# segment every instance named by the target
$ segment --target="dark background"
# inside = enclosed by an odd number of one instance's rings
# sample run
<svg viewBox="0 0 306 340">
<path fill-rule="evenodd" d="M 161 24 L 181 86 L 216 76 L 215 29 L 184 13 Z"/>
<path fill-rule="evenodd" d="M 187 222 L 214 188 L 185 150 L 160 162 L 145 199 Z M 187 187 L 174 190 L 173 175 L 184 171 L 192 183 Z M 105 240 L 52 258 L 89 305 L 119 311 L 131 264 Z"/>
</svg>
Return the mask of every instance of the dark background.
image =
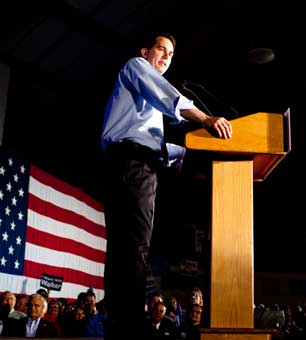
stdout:
<svg viewBox="0 0 306 340">
<path fill-rule="evenodd" d="M 230 119 L 237 118 L 232 108 L 241 116 L 256 112 L 283 112 L 290 106 L 292 127 L 292 150 L 263 183 L 254 183 L 254 237 L 256 270 L 305 272 L 304 251 L 306 238 L 304 216 L 305 175 L 303 166 L 305 153 L 305 59 L 304 42 L 305 22 L 301 5 L 276 1 L 262 1 L 214 0 L 181 2 L 169 0 L 162 3 L 147 0 L 137 1 L 67 0 L 23 1 L 11 0 L 0 2 L 0 61 L 10 66 L 10 81 L 3 141 L 3 145 L 31 159 L 34 164 L 103 201 L 103 159 L 100 147 L 100 138 L 104 107 L 118 70 L 125 61 L 136 54 L 140 39 L 149 31 L 170 31 L 177 39 L 177 49 L 171 66 L 165 77 L 181 90 L 185 80 L 204 86 L 206 92 L 198 86 L 192 89 L 215 115 L 223 115 Z M 162 188 L 164 208 L 168 203 L 173 211 L 172 217 L 157 215 L 158 226 L 156 252 L 168 254 L 188 253 L 187 241 L 191 226 L 208 224 L 209 198 L 207 181 L 197 178 L 186 178 L 167 182 L 173 190 Z M 275 58 L 267 64 L 254 55 L 254 48 L 270 48 Z M 207 90 L 217 98 L 207 94 Z"/>
</svg>

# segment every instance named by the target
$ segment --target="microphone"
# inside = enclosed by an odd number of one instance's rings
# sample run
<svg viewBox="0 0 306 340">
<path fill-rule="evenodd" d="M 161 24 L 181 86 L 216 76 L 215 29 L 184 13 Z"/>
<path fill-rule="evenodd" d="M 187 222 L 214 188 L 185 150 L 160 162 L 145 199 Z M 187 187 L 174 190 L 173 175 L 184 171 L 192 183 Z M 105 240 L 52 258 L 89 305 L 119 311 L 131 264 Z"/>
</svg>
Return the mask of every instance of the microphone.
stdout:
<svg viewBox="0 0 306 340">
<path fill-rule="evenodd" d="M 184 80 L 182 86 L 182 88 L 189 92 L 193 94 L 203 107 L 207 110 L 207 106 L 203 104 L 203 102 L 199 99 L 197 95 L 195 95 L 194 91 L 190 90 L 189 85 L 192 86 L 200 88 L 204 93 L 214 100 L 217 104 L 221 105 L 226 108 L 230 110 L 236 117 L 240 117 L 240 116 L 237 111 L 234 107 L 228 104 L 227 104 L 218 97 L 206 89 L 203 85 L 199 83 L 195 83 L 187 80 Z M 208 114 L 209 112 L 211 116 L 213 116 L 209 110 L 208 109 Z"/>
<path fill-rule="evenodd" d="M 191 93 L 198 101 L 204 109 L 207 114 L 212 117 L 214 116 L 210 110 L 208 108 L 197 95 L 197 94 L 186 86 L 187 83 L 188 85 L 188 82 L 184 81 L 182 85 L 182 88 L 186 91 Z"/>
</svg>

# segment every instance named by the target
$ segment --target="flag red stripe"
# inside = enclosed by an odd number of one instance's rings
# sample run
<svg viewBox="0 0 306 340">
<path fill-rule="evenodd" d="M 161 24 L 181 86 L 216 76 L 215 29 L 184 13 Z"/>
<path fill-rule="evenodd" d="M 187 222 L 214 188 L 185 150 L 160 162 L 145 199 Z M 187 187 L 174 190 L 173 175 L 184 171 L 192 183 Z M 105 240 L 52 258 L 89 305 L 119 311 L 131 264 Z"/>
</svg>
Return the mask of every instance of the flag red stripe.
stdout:
<svg viewBox="0 0 306 340">
<path fill-rule="evenodd" d="M 68 184 L 46 173 L 33 165 L 31 165 L 30 170 L 30 175 L 42 183 L 68 195 L 74 197 L 79 200 L 84 202 L 89 205 L 93 208 L 99 211 L 103 211 L 103 205 L 95 199 L 79 189 Z"/>
<path fill-rule="evenodd" d="M 87 231 L 90 233 L 100 237 L 106 238 L 106 233 L 105 226 L 94 223 L 96 222 L 91 221 L 83 216 L 71 211 L 57 206 L 49 202 L 43 200 L 37 197 L 30 193 L 29 194 L 28 204 L 28 208 L 40 214 L 56 220 L 65 223 L 71 224 L 77 226 L 82 229 Z"/>
<path fill-rule="evenodd" d="M 88 287 L 92 286 L 94 288 L 100 289 L 104 289 L 104 277 L 99 277 L 92 275 L 79 271 L 73 269 L 57 267 L 47 265 L 25 260 L 24 265 L 24 275 L 33 278 L 40 279 L 42 274 L 45 273 L 55 276 L 63 277 L 63 283 L 70 283 L 87 286 Z"/>
<path fill-rule="evenodd" d="M 79 242 L 69 239 L 42 232 L 28 225 L 27 230 L 27 234 L 26 238 L 28 243 L 31 243 L 42 247 L 47 248 L 54 250 L 74 254 L 86 258 L 95 262 L 104 263 L 105 261 L 105 251 L 95 249 L 87 246 Z"/>
</svg>

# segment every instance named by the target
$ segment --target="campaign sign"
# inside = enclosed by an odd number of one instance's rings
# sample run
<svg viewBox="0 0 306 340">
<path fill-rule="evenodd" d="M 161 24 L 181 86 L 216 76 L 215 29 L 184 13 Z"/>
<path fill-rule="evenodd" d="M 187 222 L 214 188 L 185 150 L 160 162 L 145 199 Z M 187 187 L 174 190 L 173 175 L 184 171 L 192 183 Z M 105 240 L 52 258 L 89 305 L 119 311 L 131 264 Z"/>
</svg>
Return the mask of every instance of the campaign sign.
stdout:
<svg viewBox="0 0 306 340">
<path fill-rule="evenodd" d="M 63 281 L 63 277 L 59 277 L 46 274 L 42 273 L 44 274 L 41 275 L 40 286 L 48 289 L 49 290 L 61 291 Z"/>
</svg>

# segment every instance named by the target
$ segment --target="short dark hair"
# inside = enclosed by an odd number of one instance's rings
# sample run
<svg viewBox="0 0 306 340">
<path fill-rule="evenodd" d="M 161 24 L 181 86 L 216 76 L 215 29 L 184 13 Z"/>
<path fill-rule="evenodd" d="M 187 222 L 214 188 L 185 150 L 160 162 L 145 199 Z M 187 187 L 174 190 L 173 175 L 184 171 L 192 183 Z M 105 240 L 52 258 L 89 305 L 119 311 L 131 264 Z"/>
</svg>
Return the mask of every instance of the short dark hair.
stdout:
<svg viewBox="0 0 306 340">
<path fill-rule="evenodd" d="M 48 300 L 49 294 L 47 290 L 43 288 L 40 288 L 35 292 L 45 298 L 47 300 Z"/>
<path fill-rule="evenodd" d="M 85 294 L 84 297 L 85 299 L 87 296 L 91 296 L 95 298 L 96 298 L 96 296 L 93 290 L 92 289 L 88 289 Z"/>
<path fill-rule="evenodd" d="M 172 34 L 167 32 L 156 32 L 145 36 L 144 39 L 143 46 L 141 47 L 152 48 L 156 42 L 156 39 L 159 37 L 163 37 L 169 39 L 173 45 L 174 50 L 176 46 L 176 40 Z"/>
</svg>

